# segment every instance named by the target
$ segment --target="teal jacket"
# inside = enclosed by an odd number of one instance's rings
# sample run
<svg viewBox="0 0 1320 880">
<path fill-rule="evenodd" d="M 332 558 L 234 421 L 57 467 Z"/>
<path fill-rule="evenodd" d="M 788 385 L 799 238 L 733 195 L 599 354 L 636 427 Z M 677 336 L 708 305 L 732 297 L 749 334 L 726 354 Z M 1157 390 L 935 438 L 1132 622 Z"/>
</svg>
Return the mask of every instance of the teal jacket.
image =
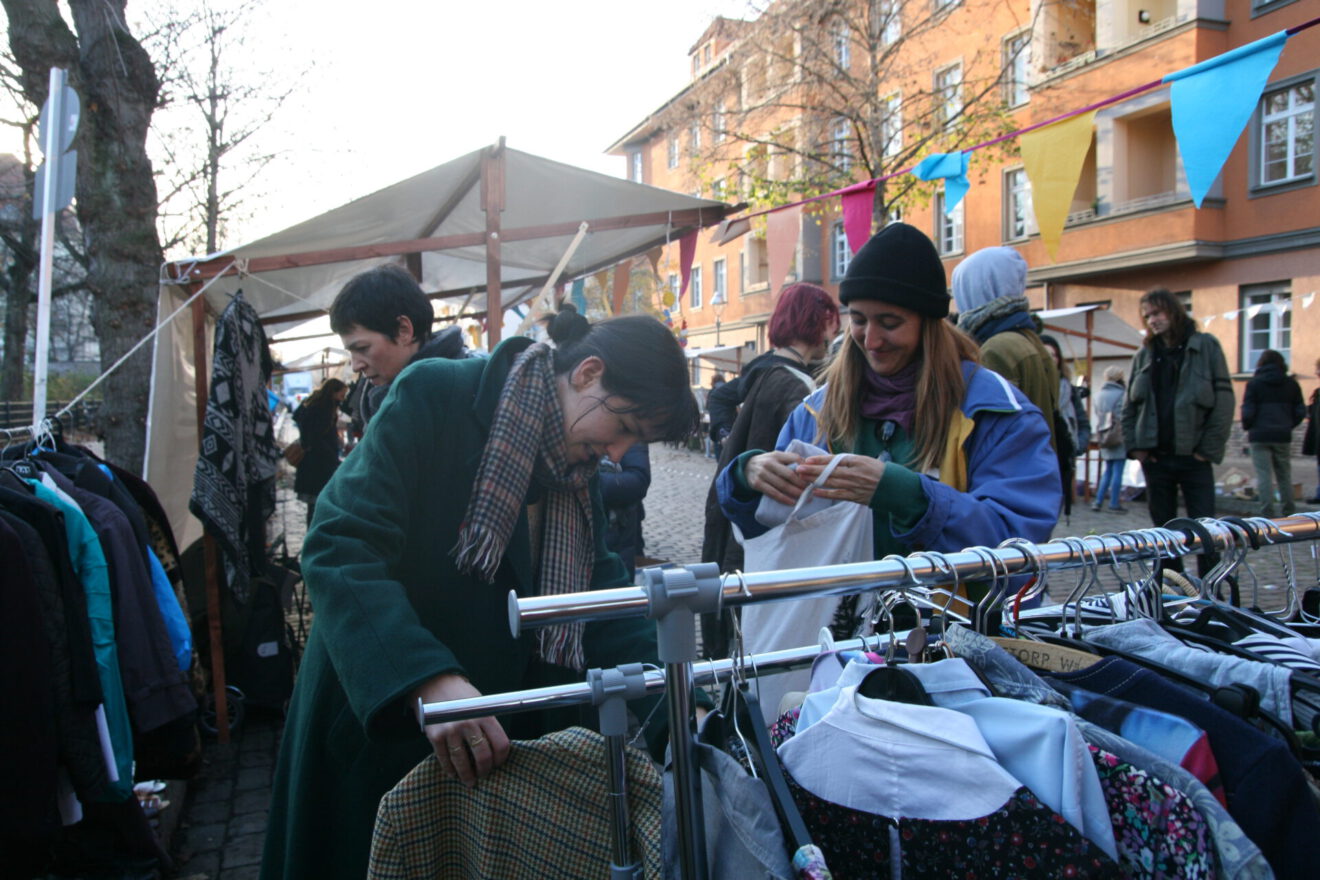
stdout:
<svg viewBox="0 0 1320 880">
<path fill-rule="evenodd" d="M 1188 340 L 1177 379 L 1174 395 L 1174 450 L 1177 455 L 1198 455 L 1216 464 L 1222 462 L 1234 418 L 1235 400 L 1227 364 L 1218 339 L 1204 332 L 1194 332 Z M 1124 444 L 1130 455 L 1134 450 L 1154 450 L 1158 443 L 1158 423 L 1152 379 L 1152 350 L 1149 344 L 1142 346 L 1132 358 L 1129 383 L 1122 413 Z"/>
<path fill-rule="evenodd" d="M 456 570 L 452 555 L 494 411 L 514 359 L 531 341 L 519 337 L 503 343 L 489 359 L 429 359 L 410 366 L 396 379 L 364 437 L 322 492 L 303 550 L 303 572 L 316 615 L 290 706 L 277 767 L 261 875 L 265 878 L 362 878 L 365 874 L 379 799 L 431 751 L 418 726 L 409 694 L 421 683 L 440 673 L 460 673 L 486 695 L 581 679 L 571 671 L 534 660 L 535 631 L 516 639 L 510 634 L 507 593 L 535 594 L 527 518 L 520 516 L 494 584 Z M 654 624 L 644 618 L 588 624 L 583 642 L 589 666 L 607 667 L 656 657 Z M 579 712 L 573 709 L 501 718 L 511 738 L 531 738 L 580 722 Z M 591 588 L 608 588 L 628 582 L 620 560 L 604 548 L 600 497 L 593 481 L 596 557 Z M 644 719 L 655 699 L 632 710 Z M 662 740 L 664 728 L 652 726 L 647 733 Z"/>
</svg>

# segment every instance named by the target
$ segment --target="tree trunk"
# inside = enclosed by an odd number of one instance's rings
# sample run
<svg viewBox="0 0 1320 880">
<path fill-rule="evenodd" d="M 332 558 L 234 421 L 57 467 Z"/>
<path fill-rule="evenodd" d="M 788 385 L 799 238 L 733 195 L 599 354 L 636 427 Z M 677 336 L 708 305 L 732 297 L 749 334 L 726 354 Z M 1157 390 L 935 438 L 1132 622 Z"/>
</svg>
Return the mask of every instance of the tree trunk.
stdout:
<svg viewBox="0 0 1320 880">
<path fill-rule="evenodd" d="M 106 369 L 155 326 L 158 276 L 163 257 L 156 230 L 157 192 L 144 141 L 160 87 L 150 59 L 124 23 L 124 0 L 68 0 L 77 32 L 76 38 L 62 18 L 57 4 L 44 0 L 1 0 L 8 16 L 11 49 L 23 70 L 25 94 L 39 107 L 46 99 L 50 66 L 65 67 L 82 103 L 82 115 L 75 146 L 78 150 L 77 208 L 88 259 L 87 286 L 95 298 L 93 321 L 100 344 L 102 369 Z M 106 380 L 99 428 L 106 441 L 106 457 L 130 471 L 141 472 L 151 368 L 151 346 L 145 346 Z"/>
<path fill-rule="evenodd" d="M 17 199 L 20 215 L 15 221 L 17 228 L 13 237 L 8 243 L 10 262 L 4 271 L 6 295 L 4 353 L 3 362 L 0 366 L 0 400 L 21 400 L 25 398 L 24 379 L 26 359 L 26 341 L 28 330 L 28 312 L 38 256 L 36 249 L 39 232 L 39 223 L 32 219 L 26 200 Z M 31 189 L 33 175 L 30 169 L 24 167 L 27 192 Z"/>
</svg>

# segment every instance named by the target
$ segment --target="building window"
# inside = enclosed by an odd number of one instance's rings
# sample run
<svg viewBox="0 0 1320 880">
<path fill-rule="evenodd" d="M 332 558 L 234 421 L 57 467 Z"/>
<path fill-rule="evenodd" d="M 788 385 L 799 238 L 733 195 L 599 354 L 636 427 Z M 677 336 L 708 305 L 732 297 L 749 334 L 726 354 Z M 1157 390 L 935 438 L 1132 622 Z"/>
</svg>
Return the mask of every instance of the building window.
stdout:
<svg viewBox="0 0 1320 880">
<path fill-rule="evenodd" d="M 837 65 L 841 70 L 846 71 L 850 68 L 850 28 L 845 24 L 839 23 L 833 33 L 833 41 L 834 57 Z"/>
<path fill-rule="evenodd" d="M 1016 107 L 1026 103 L 1029 97 L 1028 90 L 1028 72 L 1030 57 L 1030 32 L 1028 31 L 1007 38 L 1004 43 L 1004 82 L 1006 103 L 1011 107 Z"/>
<path fill-rule="evenodd" d="M 935 12 L 938 14 L 953 8 L 961 3 L 961 0 L 933 0 Z"/>
<path fill-rule="evenodd" d="M 713 261 L 713 282 L 712 305 L 725 303 L 727 299 L 727 280 L 726 261 L 723 257 Z"/>
<path fill-rule="evenodd" d="M 842 221 L 838 221 L 833 224 L 831 232 L 831 256 L 832 278 L 836 281 L 841 280 L 844 276 L 852 257 L 852 253 L 847 240 L 846 230 Z"/>
<path fill-rule="evenodd" d="M 638 183 L 643 182 L 643 155 L 641 150 L 636 150 L 629 153 L 629 169 L 630 167 L 629 179 Z"/>
<path fill-rule="evenodd" d="M 1260 156 L 1259 183 L 1265 186 L 1291 182 L 1313 177 L 1316 158 L 1315 123 L 1315 81 L 1314 78 L 1265 93 L 1260 103 Z"/>
<path fill-rule="evenodd" d="M 1006 171 L 1004 178 L 1005 206 L 1005 219 L 1004 240 L 1009 241 L 1024 239 L 1038 231 L 1034 215 L 1030 182 L 1023 168 Z"/>
<path fill-rule="evenodd" d="M 690 146 L 690 150 L 694 153 L 700 149 L 701 145 L 701 134 L 699 122 L 693 122 L 690 127 L 689 138 Z"/>
<path fill-rule="evenodd" d="M 847 173 L 851 167 L 851 124 L 849 120 L 839 116 L 833 122 L 831 128 L 831 161 L 841 173 Z"/>
<path fill-rule="evenodd" d="M 1291 291 L 1288 282 L 1243 286 L 1241 290 L 1242 371 L 1253 371 L 1262 353 L 1269 348 L 1279 351 L 1287 362 L 1290 358 L 1291 334 Z"/>
<path fill-rule="evenodd" d="M 962 89 L 962 72 L 961 63 L 957 63 L 936 71 L 934 78 L 935 93 L 942 108 L 941 113 L 945 127 L 951 127 L 961 115 L 963 110 Z"/>
<path fill-rule="evenodd" d="M 894 159 L 902 153 L 903 147 L 903 127 L 901 97 L 898 93 L 885 99 L 881 124 L 881 138 L 883 155 L 885 159 Z"/>
<path fill-rule="evenodd" d="M 739 290 L 741 294 L 746 291 L 748 286 L 747 265 L 747 254 L 745 249 L 739 251 Z"/>
<path fill-rule="evenodd" d="M 711 197 L 715 200 L 720 201 L 724 201 L 727 194 L 727 185 L 725 179 L 717 179 L 712 182 L 711 189 Z"/>
<path fill-rule="evenodd" d="M 878 6 L 878 14 L 880 18 L 882 45 L 888 46 L 897 42 L 900 38 L 902 33 L 901 20 L 902 0 L 881 0 Z"/>
<path fill-rule="evenodd" d="M 715 107 L 712 114 L 712 139 L 714 143 L 722 143 L 725 139 L 725 119 L 726 115 L 724 102 L 719 102 Z"/>
<path fill-rule="evenodd" d="M 692 266 L 689 287 L 689 298 L 690 307 L 695 310 L 702 307 L 702 271 L 700 266 Z"/>
<path fill-rule="evenodd" d="M 667 144 L 667 168 L 672 169 L 678 168 L 679 163 L 679 158 L 680 152 L 678 135 L 672 134 L 668 137 Z"/>
<path fill-rule="evenodd" d="M 951 214 L 946 214 L 944 208 L 944 195 L 941 191 L 936 196 L 933 203 L 935 212 L 936 232 L 936 242 L 941 256 L 947 256 L 962 253 L 964 246 L 964 215 L 965 199 L 959 202 Z"/>
</svg>

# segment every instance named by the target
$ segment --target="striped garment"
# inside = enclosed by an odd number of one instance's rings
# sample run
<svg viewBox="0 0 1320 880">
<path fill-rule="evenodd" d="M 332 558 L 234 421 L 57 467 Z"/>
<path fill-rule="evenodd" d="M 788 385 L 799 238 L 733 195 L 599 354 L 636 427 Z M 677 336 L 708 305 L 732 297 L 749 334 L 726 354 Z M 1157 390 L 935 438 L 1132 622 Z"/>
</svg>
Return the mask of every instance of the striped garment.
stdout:
<svg viewBox="0 0 1320 880">
<path fill-rule="evenodd" d="M 598 734 L 576 726 L 532 741 L 515 741 L 508 762 L 470 791 L 455 779 L 444 778 L 434 755 L 424 760 L 380 800 L 368 869 L 369 880 L 465 880 L 469 878 L 537 878 L 609 878 L 611 847 L 604 739 Z M 631 852 L 643 867 L 643 878 L 660 879 L 662 779 L 649 758 L 641 750 L 626 750 L 628 806 L 632 833 Z"/>
</svg>

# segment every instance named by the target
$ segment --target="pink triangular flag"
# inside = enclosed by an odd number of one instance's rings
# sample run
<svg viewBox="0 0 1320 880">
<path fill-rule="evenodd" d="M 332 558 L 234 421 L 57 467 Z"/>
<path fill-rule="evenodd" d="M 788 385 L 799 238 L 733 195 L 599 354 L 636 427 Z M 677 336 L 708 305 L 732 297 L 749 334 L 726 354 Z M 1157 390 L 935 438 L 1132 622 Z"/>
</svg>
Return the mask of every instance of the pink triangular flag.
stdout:
<svg viewBox="0 0 1320 880">
<path fill-rule="evenodd" d="M 799 204 L 767 215 L 767 243 L 770 289 L 775 296 L 783 284 L 794 259 L 801 228 L 802 205 Z"/>
<path fill-rule="evenodd" d="M 697 242 L 697 231 L 694 230 L 683 237 L 680 241 L 680 262 L 681 286 L 679 294 L 680 301 L 687 291 L 690 283 L 692 265 L 694 261 L 695 249 Z"/>
<path fill-rule="evenodd" d="M 873 221 L 875 186 L 868 182 L 844 189 L 841 200 L 842 204 L 841 209 L 844 228 L 850 250 L 854 255 L 870 237 Z"/>
</svg>

